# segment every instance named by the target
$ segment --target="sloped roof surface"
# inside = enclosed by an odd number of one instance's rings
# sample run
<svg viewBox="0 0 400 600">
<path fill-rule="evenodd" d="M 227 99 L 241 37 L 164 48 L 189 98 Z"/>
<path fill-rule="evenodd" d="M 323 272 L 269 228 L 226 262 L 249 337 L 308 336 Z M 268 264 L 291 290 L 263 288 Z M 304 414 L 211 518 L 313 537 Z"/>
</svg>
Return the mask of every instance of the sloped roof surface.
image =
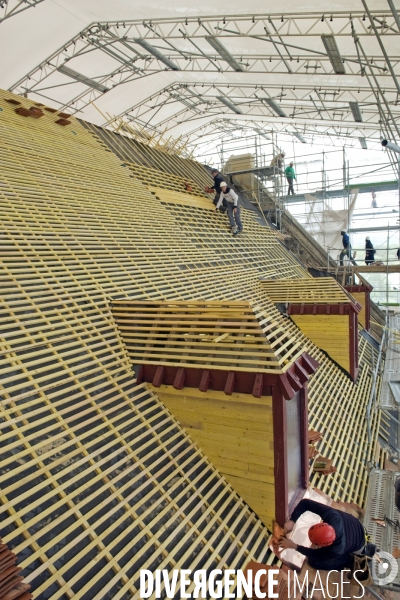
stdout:
<svg viewBox="0 0 400 600">
<path fill-rule="evenodd" d="M 327 480 L 314 473 L 312 482 L 334 497 L 364 503 L 367 479 L 366 464 L 374 459 L 381 414 L 375 413 L 371 419 L 372 443 L 368 443 L 365 408 L 371 389 L 371 348 L 366 339 L 360 337 L 360 374 L 355 384 L 274 307 L 259 282 L 260 276 L 306 278 L 307 272 L 282 245 L 273 229 L 259 226 L 254 213 L 243 209 L 244 234 L 238 240 L 228 232 L 226 216 L 188 204 L 158 200 L 102 142 L 73 117 L 65 128 L 56 123 L 60 116 L 44 110 L 38 119 L 17 114 L 10 97 L 28 111 L 35 103 L 0 91 L 0 215 L 2 221 L 0 267 L 1 290 L 0 317 L 2 325 L 0 343 L 2 459 L 0 463 L 2 535 L 20 557 L 20 564 L 39 597 L 126 600 L 138 597 L 138 569 L 143 568 L 241 568 L 249 558 L 265 559 L 269 532 L 227 484 L 153 393 L 136 383 L 129 358 L 111 311 L 112 300 L 128 296 L 134 300 L 165 302 L 255 302 L 290 338 L 294 337 L 321 366 L 309 382 L 310 426 L 324 434 L 319 449 L 330 456 L 339 470 Z M 162 154 L 161 161 L 205 184 L 210 178 L 200 165 Z"/>
</svg>

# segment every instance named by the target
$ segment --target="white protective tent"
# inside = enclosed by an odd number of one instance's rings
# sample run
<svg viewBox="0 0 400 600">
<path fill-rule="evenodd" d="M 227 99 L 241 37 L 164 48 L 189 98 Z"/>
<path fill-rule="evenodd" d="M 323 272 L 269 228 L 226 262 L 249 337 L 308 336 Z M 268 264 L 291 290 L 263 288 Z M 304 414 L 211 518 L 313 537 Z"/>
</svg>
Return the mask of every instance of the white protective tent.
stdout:
<svg viewBox="0 0 400 600">
<path fill-rule="evenodd" d="M 355 190 L 350 196 L 347 208 L 339 209 L 333 209 L 326 200 L 306 194 L 305 198 L 308 208 L 306 221 L 304 227 L 313 237 L 330 255 L 336 261 L 342 246 L 341 230 L 347 231 L 349 222 L 351 222 L 352 217 L 358 194 L 358 190 Z"/>
<path fill-rule="evenodd" d="M 255 123 L 257 127 L 304 134 L 313 133 L 378 139 L 382 131 L 395 138 L 394 122 L 399 113 L 394 103 L 400 86 L 398 15 L 387 0 L 338 0 L 333 4 L 325 0 L 319 2 L 287 0 L 279 13 L 275 3 L 255 1 L 243 4 L 237 0 L 214 2 L 206 0 L 199 6 L 194 0 L 174 1 L 168 5 L 152 0 L 141 2 L 124 0 L 29 0 L 37 5 L 0 22 L 0 54 L 7 59 L 0 61 L 0 86 L 52 106 L 69 110 L 80 117 L 100 125 L 119 116 L 149 130 L 168 133 L 176 138 L 183 135 L 192 141 L 215 130 L 215 121 L 235 119 Z M 387 100 L 393 117 L 381 124 L 381 108 Z M 267 102 L 271 98 L 283 112 L 279 115 Z M 360 110 L 362 122 L 355 120 L 354 105 Z M 239 110 L 231 109 L 220 97 L 230 100 Z M 9 10 L 20 1 L 8 0 Z M 382 91 L 381 97 L 377 91 L 375 79 Z M 327 43 L 335 46 L 327 53 Z"/>
</svg>

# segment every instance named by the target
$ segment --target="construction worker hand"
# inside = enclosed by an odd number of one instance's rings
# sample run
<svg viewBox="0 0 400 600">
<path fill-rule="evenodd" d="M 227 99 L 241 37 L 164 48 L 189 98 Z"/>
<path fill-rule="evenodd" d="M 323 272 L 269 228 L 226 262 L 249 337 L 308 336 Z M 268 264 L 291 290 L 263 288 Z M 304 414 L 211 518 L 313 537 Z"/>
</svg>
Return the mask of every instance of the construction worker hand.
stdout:
<svg viewBox="0 0 400 600">
<path fill-rule="evenodd" d="M 292 549 L 296 550 L 297 548 L 297 544 L 290 539 L 286 538 L 282 538 L 279 542 L 279 548 L 288 549 Z"/>
<path fill-rule="evenodd" d="M 294 521 L 290 520 L 288 520 L 284 525 L 284 529 L 285 533 L 287 533 L 293 530 L 294 525 Z"/>
</svg>

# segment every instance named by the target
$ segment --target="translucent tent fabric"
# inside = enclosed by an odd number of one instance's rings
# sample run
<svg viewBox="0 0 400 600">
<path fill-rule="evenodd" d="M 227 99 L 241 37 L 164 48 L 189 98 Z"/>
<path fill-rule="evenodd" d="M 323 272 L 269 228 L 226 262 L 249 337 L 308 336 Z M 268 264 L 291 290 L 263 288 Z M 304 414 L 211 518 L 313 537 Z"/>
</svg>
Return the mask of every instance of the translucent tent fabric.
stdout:
<svg viewBox="0 0 400 600">
<path fill-rule="evenodd" d="M 358 194 L 358 189 L 350 196 L 348 209 L 336 210 L 332 209 L 326 200 L 320 199 L 308 194 L 305 195 L 306 204 L 308 209 L 308 213 L 304 227 L 324 249 L 329 250 L 332 257 L 335 261 L 342 246 L 341 230 L 347 230 L 349 221 L 351 222 L 352 217 Z"/>
<path fill-rule="evenodd" d="M 45 0 L 36 6 L 0 23 L 0 54 L 7 59 L 2 60 L 0 66 L 0 88 L 7 89 L 93 22 L 125 20 L 178 19 L 208 16 L 273 14 L 277 18 L 277 3 L 255 1 L 247 3 L 236 0 L 221 0 L 217 3 L 211 0 L 204 0 L 200 5 L 196 0 L 176 1 L 168 4 L 153 0 L 146 2 L 122 0 L 65 0 Z M 228 68 L 222 73 L 210 70 L 206 72 L 186 71 L 164 71 L 117 86 L 96 100 L 96 106 L 88 105 L 77 116 L 98 124 L 104 124 L 104 114 L 116 115 L 174 82 L 241 84 L 245 83 L 287 85 L 289 80 L 293 86 L 307 84 L 314 86 L 328 85 L 339 86 L 345 83 L 352 86 L 366 85 L 365 78 L 356 74 L 338 75 L 294 73 L 290 75 L 270 72 L 260 73 L 235 72 Z M 311 1 L 288 0 L 282 7 L 283 13 L 304 16 L 317 11 L 329 18 L 330 11 L 343 11 L 348 15 L 353 11 L 364 11 L 362 0 L 336 0 L 334 6 L 327 0 L 321 0 L 317 5 Z M 67 64 L 89 77 L 99 76 L 112 66 L 112 57 L 107 59 L 103 52 L 91 52 Z M 79 90 L 84 86 L 57 72 L 55 82 L 58 87 L 54 93 L 60 107 L 69 101 L 72 89 Z M 225 44 L 229 52 L 241 52 L 244 56 L 259 53 L 261 41 L 248 38 L 229 40 Z M 178 136 L 187 131 L 189 127 L 197 127 L 213 117 L 205 115 L 198 118 L 194 124 L 180 123 L 174 129 L 174 135 Z M 340 38 L 340 51 L 357 56 L 350 36 Z M 369 10 L 389 11 L 387 0 L 368 0 Z M 307 47 L 319 51 L 324 51 L 320 35 L 306 38 Z M 381 56 L 378 41 L 372 34 L 368 39 L 368 53 Z M 398 44 L 398 36 L 386 36 L 385 43 L 388 53 L 399 54 L 394 50 Z M 29 96 L 38 101 L 46 102 L 46 79 L 42 86 L 41 96 L 33 94 Z M 293 36 L 293 43 L 305 46 L 301 36 Z M 393 88 L 393 81 L 389 74 L 381 80 Z M 159 110 L 159 119 L 164 113 L 168 119 L 168 105 Z M 181 40 L 181 49 L 190 45 L 188 40 Z M 271 46 L 271 54 L 277 51 Z M 204 41 L 204 51 L 207 45 Z"/>
</svg>

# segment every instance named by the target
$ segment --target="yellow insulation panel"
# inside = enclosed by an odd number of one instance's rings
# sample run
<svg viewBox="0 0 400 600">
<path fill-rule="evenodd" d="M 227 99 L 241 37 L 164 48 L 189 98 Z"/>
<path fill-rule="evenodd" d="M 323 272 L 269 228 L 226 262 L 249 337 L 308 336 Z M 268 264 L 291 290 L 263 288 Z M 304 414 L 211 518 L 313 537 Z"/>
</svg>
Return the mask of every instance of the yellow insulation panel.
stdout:
<svg viewBox="0 0 400 600">
<path fill-rule="evenodd" d="M 163 385 L 159 388 L 153 388 L 161 400 L 204 452 L 248 505 L 252 508 L 268 527 L 271 527 L 275 512 L 274 456 L 273 444 L 272 397 L 255 398 L 248 394 L 235 393 L 229 396 L 222 392 L 210 390 L 205 392 L 190 388 L 178 391 L 171 386 Z"/>
<path fill-rule="evenodd" d="M 305 335 L 317 346 L 328 353 L 330 357 L 347 371 L 350 372 L 350 347 L 349 324 L 349 315 L 308 315 L 292 315 L 292 319 Z"/>
</svg>

